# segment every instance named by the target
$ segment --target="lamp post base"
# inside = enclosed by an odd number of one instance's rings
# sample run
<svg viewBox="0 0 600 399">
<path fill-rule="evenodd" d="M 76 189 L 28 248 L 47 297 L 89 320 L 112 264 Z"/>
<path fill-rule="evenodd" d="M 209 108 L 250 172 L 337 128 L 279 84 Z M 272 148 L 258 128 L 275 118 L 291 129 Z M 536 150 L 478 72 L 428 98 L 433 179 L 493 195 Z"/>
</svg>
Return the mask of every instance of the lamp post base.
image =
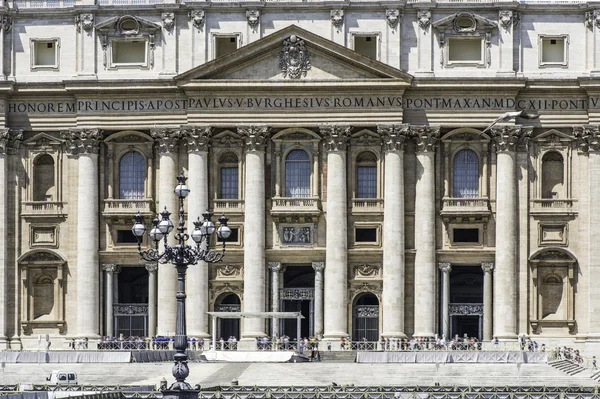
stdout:
<svg viewBox="0 0 600 399">
<path fill-rule="evenodd" d="M 198 399 L 199 394 L 200 390 L 191 390 L 193 389 L 185 390 L 174 390 L 168 389 L 170 390 L 166 390 L 162 391 L 163 395 L 163 399 Z"/>
</svg>

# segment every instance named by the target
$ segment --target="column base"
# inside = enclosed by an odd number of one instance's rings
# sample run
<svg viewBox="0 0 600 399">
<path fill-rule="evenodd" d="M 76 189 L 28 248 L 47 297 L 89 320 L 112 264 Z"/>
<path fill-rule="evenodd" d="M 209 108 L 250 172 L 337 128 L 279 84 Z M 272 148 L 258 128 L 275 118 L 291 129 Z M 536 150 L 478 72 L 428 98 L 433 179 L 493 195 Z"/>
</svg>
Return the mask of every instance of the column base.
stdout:
<svg viewBox="0 0 600 399">
<path fill-rule="evenodd" d="M 498 338 L 498 340 L 503 342 L 510 341 L 516 341 L 518 338 L 517 334 L 513 333 L 496 333 L 498 334 L 494 334 L 492 339 Z"/>
<path fill-rule="evenodd" d="M 516 73 L 515 71 L 511 70 L 498 70 L 496 74 L 497 77 L 515 77 Z"/>
<path fill-rule="evenodd" d="M 436 334 L 431 332 L 418 332 L 420 333 L 415 333 L 413 334 L 413 338 L 435 338 Z"/>
<path fill-rule="evenodd" d="M 402 332 L 385 332 L 387 333 L 382 333 L 381 336 L 385 338 L 397 338 L 404 339 L 408 338 L 406 334 Z"/>
<path fill-rule="evenodd" d="M 10 341 L 10 339 L 4 335 L 0 335 L 0 351 L 5 350 L 7 350 L 11 348 Z"/>
<path fill-rule="evenodd" d="M 239 340 L 237 344 L 237 350 L 240 351 L 256 351 L 257 349 L 257 342 L 255 338 L 247 338 L 247 337 Z"/>
<path fill-rule="evenodd" d="M 205 338 L 203 339 L 211 338 L 211 335 L 206 332 L 188 332 L 187 335 L 190 339 L 192 337 L 201 338 Z"/>
<path fill-rule="evenodd" d="M 346 332 L 326 332 L 323 337 L 323 341 L 331 341 L 340 340 L 341 338 L 345 338 L 349 336 L 350 335 Z"/>
</svg>

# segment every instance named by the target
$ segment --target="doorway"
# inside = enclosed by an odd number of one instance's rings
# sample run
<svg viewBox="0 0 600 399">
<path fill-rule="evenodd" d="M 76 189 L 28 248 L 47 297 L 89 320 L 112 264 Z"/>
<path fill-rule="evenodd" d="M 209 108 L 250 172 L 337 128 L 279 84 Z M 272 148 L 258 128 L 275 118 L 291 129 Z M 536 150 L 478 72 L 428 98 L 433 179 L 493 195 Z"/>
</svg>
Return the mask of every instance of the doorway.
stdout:
<svg viewBox="0 0 600 399">
<path fill-rule="evenodd" d="M 280 310 L 286 312 L 299 312 L 305 317 L 300 322 L 300 335 L 307 338 L 314 335 L 314 326 L 313 322 L 314 306 L 314 282 L 315 274 L 314 269 L 310 266 L 288 266 L 283 276 L 283 288 L 280 289 Z M 284 319 L 280 321 L 280 334 L 295 338 L 297 334 L 297 319 Z"/>
<path fill-rule="evenodd" d="M 483 269 L 479 266 L 453 266 L 450 276 L 450 302 L 449 306 L 450 328 L 450 336 L 469 337 L 473 337 L 479 340 L 483 339 Z"/>
<path fill-rule="evenodd" d="M 217 332 L 216 336 L 218 340 L 222 339 L 227 342 L 231 337 L 235 337 L 238 342 L 240 338 L 240 319 L 236 318 L 235 319 L 225 318 L 218 318 Z M 220 312 L 241 312 L 241 301 L 238 295 L 231 293 L 226 293 L 221 295 L 220 299 L 217 300 L 217 304 L 215 306 L 215 311 Z"/>
</svg>

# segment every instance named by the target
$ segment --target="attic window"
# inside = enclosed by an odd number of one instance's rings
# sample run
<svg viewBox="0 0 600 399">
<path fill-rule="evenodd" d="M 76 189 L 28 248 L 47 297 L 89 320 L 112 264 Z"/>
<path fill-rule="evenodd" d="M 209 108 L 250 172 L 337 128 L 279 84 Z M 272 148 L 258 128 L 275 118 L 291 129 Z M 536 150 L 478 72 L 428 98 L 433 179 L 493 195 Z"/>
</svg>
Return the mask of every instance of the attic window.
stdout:
<svg viewBox="0 0 600 399">
<path fill-rule="evenodd" d="M 374 34 L 367 35 L 354 35 L 354 51 L 360 54 L 373 59 L 377 59 L 377 54 L 378 36 Z"/>
<path fill-rule="evenodd" d="M 561 66 L 566 67 L 568 64 L 568 45 L 569 39 L 567 35 L 557 36 L 551 36 L 541 35 L 539 39 L 539 51 L 540 65 L 541 67 L 554 66 Z"/>
<path fill-rule="evenodd" d="M 122 66 L 133 65 L 137 66 L 146 64 L 146 54 L 147 44 L 146 40 L 141 39 L 139 40 L 112 40 L 112 60 L 114 66 Z"/>
<path fill-rule="evenodd" d="M 215 59 L 235 51 L 238 47 L 238 37 L 235 35 L 229 35 L 225 36 L 215 36 L 214 44 L 215 48 Z"/>
<path fill-rule="evenodd" d="M 50 69 L 58 69 L 58 55 L 59 41 L 56 37 L 52 39 L 32 39 L 30 48 L 31 54 L 31 69 L 37 69 L 43 68 Z"/>
</svg>

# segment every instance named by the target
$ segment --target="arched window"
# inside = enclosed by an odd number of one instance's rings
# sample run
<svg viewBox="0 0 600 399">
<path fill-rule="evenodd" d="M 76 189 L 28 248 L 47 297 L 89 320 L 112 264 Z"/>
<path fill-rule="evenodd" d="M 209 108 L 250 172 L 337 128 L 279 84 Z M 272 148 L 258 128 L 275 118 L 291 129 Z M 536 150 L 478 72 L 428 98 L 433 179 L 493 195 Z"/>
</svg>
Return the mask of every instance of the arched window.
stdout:
<svg viewBox="0 0 600 399">
<path fill-rule="evenodd" d="M 126 154 L 121 158 L 119 168 L 119 179 L 120 199 L 129 199 L 127 200 L 141 199 L 145 199 L 145 191 L 144 189 L 146 177 L 146 171 L 145 160 L 141 153 L 133 151 Z"/>
<path fill-rule="evenodd" d="M 560 197 L 563 189 L 564 178 L 563 159 L 562 155 L 554 151 L 552 151 L 545 154 L 542 159 L 542 198 L 551 199 L 555 199 Z"/>
<path fill-rule="evenodd" d="M 55 188 L 55 171 L 54 169 L 55 165 L 52 156 L 45 154 L 36 159 L 33 172 L 33 201 L 56 201 L 54 197 L 55 193 L 54 186 Z"/>
<path fill-rule="evenodd" d="M 465 149 L 457 152 L 454 159 L 453 188 L 453 196 L 456 198 L 479 198 L 479 161 L 475 152 L 471 150 Z"/>
<path fill-rule="evenodd" d="M 238 200 L 239 190 L 238 157 L 233 153 L 229 152 L 222 155 L 219 159 L 219 179 L 220 183 L 219 190 L 219 198 L 222 199 Z"/>
<path fill-rule="evenodd" d="M 310 158 L 307 152 L 299 149 L 296 149 L 289 152 L 285 161 L 285 183 L 286 197 L 310 197 L 310 185 L 311 167 Z"/>
<path fill-rule="evenodd" d="M 375 154 L 369 151 L 364 151 L 357 158 L 357 177 L 356 198 L 377 198 L 377 158 Z"/>
<path fill-rule="evenodd" d="M 363 294 L 356 300 L 353 311 L 353 341 L 379 341 L 379 301 L 376 295 L 369 293 Z"/>
</svg>

